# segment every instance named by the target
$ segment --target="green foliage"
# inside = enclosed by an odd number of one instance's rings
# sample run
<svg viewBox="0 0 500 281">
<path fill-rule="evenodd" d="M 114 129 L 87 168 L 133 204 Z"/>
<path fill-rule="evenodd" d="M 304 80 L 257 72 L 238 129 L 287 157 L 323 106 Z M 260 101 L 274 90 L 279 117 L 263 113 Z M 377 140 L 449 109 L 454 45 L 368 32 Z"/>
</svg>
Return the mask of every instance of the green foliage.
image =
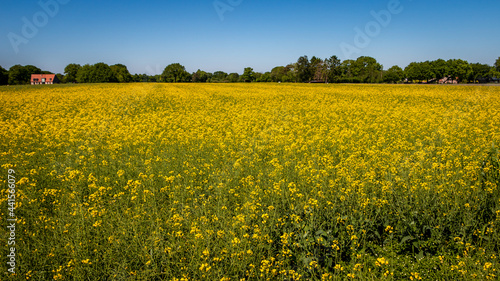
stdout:
<svg viewBox="0 0 500 281">
<path fill-rule="evenodd" d="M 297 76 L 298 82 L 309 82 L 313 77 L 312 69 L 311 64 L 307 56 L 303 56 L 298 59 L 296 64 Z"/>
<path fill-rule="evenodd" d="M 298 82 L 297 68 L 297 64 L 295 63 L 291 64 L 288 64 L 286 67 L 287 70 L 286 75 L 283 76 L 283 82 Z"/>
<path fill-rule="evenodd" d="M 462 82 L 476 81 L 487 82 L 491 79 L 490 67 L 487 65 L 476 63 L 478 64 L 470 64 L 466 61 L 459 59 L 451 59 L 446 61 L 439 59 L 431 62 L 430 61 L 422 62 L 412 62 L 406 67 L 404 72 L 409 81 L 416 81 L 420 82 L 425 81 L 430 82 L 431 78 L 436 82 L 443 78 L 448 77 L 451 81 Z"/>
<path fill-rule="evenodd" d="M 58 81 L 58 83 L 62 83 L 65 82 L 65 76 L 63 74 L 59 73 L 56 74 L 56 78 Z"/>
<path fill-rule="evenodd" d="M 263 73 L 255 73 L 260 75 L 257 76 L 256 74 L 256 78 L 255 81 L 258 82 L 270 82 L 272 81 L 271 77 L 271 73 L 270 72 L 267 72 Z"/>
<path fill-rule="evenodd" d="M 132 77 L 132 81 L 135 82 L 150 82 L 150 77 L 146 74 L 134 74 Z"/>
<path fill-rule="evenodd" d="M 448 67 L 448 74 L 451 75 L 452 79 L 458 79 L 458 81 L 465 81 L 466 83 L 467 78 L 472 70 L 472 69 L 468 62 L 460 59 L 453 59 L 447 61 Z"/>
<path fill-rule="evenodd" d="M 426 61 L 422 63 L 421 64 L 421 72 L 423 80 L 424 80 L 427 82 L 433 78 L 434 77 L 433 75 L 431 63 L 430 61 Z"/>
<path fill-rule="evenodd" d="M 240 75 L 237 73 L 230 73 L 227 77 L 228 82 L 233 83 L 238 82 L 240 79 Z"/>
<path fill-rule="evenodd" d="M 488 82 L 490 78 L 492 78 L 493 77 L 491 72 L 492 68 L 489 65 L 477 63 L 476 63 L 469 65 L 471 66 L 471 70 L 468 76 L 468 80 L 473 82 L 475 83 L 476 81 L 481 82 Z"/>
<path fill-rule="evenodd" d="M 122 64 L 118 64 L 110 66 L 110 68 L 114 74 L 114 75 L 118 81 L 118 82 L 122 83 L 131 82 L 132 80 L 132 76 L 129 72 L 126 66 Z"/>
<path fill-rule="evenodd" d="M 209 77 L 208 73 L 199 69 L 198 68 L 197 72 L 193 73 L 192 76 L 192 82 L 207 82 L 209 78 Z"/>
<path fill-rule="evenodd" d="M 92 76 L 91 78 L 92 69 L 93 69 L 91 65 L 87 64 L 85 64 L 85 65 L 78 69 L 78 71 L 76 77 L 76 81 L 80 83 L 91 83 Z"/>
<path fill-rule="evenodd" d="M 341 77 L 340 82 L 357 83 L 376 83 L 382 81 L 382 66 L 374 58 L 370 57 L 363 57 L 358 58 L 357 60 L 346 60 L 342 62 L 338 68 L 340 72 Z"/>
<path fill-rule="evenodd" d="M 1 66 L 0 67 L 0 85 L 7 85 L 8 83 L 9 76 L 8 71 Z"/>
<path fill-rule="evenodd" d="M 429 77 L 425 68 L 426 64 L 422 62 L 412 62 L 405 68 L 404 72 L 406 76 L 406 77 L 410 82 L 413 81 L 423 81 L 427 79 Z"/>
<path fill-rule="evenodd" d="M 178 63 L 174 63 L 169 65 L 164 69 L 164 70 L 161 76 L 162 81 L 165 82 L 171 82 L 175 83 L 180 82 L 190 82 L 191 80 L 191 76 L 185 69 L 185 67 Z"/>
<path fill-rule="evenodd" d="M 446 61 L 442 59 L 437 59 L 439 60 L 433 61 L 430 64 L 430 65 L 433 76 L 436 80 L 439 80 L 443 78 L 448 75 L 448 68 L 447 63 Z"/>
<path fill-rule="evenodd" d="M 43 71 L 39 68 L 35 66 L 31 65 L 26 65 L 24 67 L 26 71 L 29 76 L 28 82 L 30 82 L 31 78 L 31 74 L 52 74 L 51 72 L 47 71 Z"/>
<path fill-rule="evenodd" d="M 241 80 L 244 82 L 251 82 L 255 81 L 255 73 L 253 69 L 254 68 L 248 67 L 244 69 L 244 72 L 242 76 L 241 74 Z"/>
<path fill-rule="evenodd" d="M 14 65 L 9 69 L 9 73 L 8 84 L 13 85 L 17 85 L 30 84 L 31 76 L 31 74 L 41 74 L 42 70 L 37 67 L 32 65 L 20 66 L 22 65 Z"/>
<path fill-rule="evenodd" d="M 210 82 L 214 83 L 225 82 L 227 81 L 228 74 L 222 71 L 217 71 L 213 73 L 210 78 Z"/>
<path fill-rule="evenodd" d="M 286 76 L 286 75 L 289 70 L 283 66 L 278 66 L 273 68 L 270 75 L 271 77 L 272 82 L 279 82 L 283 81 L 283 77 Z"/>
<path fill-rule="evenodd" d="M 376 83 L 381 81 L 382 71 L 383 67 L 374 58 L 370 57 L 362 56 L 357 59 L 354 67 L 358 68 L 357 72 L 359 73 L 359 77 L 362 82 L 367 83 Z"/>
<path fill-rule="evenodd" d="M 97 63 L 93 65 L 86 64 L 78 70 L 76 78 L 77 82 L 82 83 L 100 83 L 117 82 L 117 79 L 114 73 L 111 69 L 107 64 L 100 62 L 102 63 Z"/>
<path fill-rule="evenodd" d="M 402 68 L 396 65 L 397 66 L 393 66 L 386 71 L 384 75 L 384 82 L 391 83 L 396 83 L 401 82 L 404 76 L 404 73 Z"/>
<path fill-rule="evenodd" d="M 245 68 L 243 75 L 236 73 L 228 74 L 222 71 L 218 71 L 212 74 L 199 69 L 195 73 L 189 74 L 180 63 L 174 63 L 167 66 L 161 75 L 150 76 L 145 74 L 137 74 L 131 75 L 126 66 L 122 64 L 117 64 L 110 67 L 103 63 L 82 67 L 78 64 L 68 64 L 64 70 L 65 76 L 59 75 L 58 78 L 63 82 L 71 83 L 76 82 L 88 83 L 111 82 L 210 82 L 214 83 L 223 82 L 235 83 L 240 81 L 277 82 L 308 82 L 313 80 L 334 83 L 340 82 L 349 83 L 378 83 L 383 82 L 394 83 L 406 78 L 411 82 L 437 83 L 441 78 L 447 78 L 451 81 L 462 82 L 476 82 L 487 83 L 500 76 L 500 56 L 492 66 L 478 63 L 472 64 L 460 59 L 451 59 L 447 61 L 440 59 L 434 61 L 416 62 L 411 62 L 403 71 L 399 68 L 394 68 L 384 71 L 382 66 L 375 58 L 364 56 L 360 57 L 355 60 L 348 60 L 342 61 L 335 55 L 323 60 L 315 56 L 309 60 L 307 56 L 300 57 L 296 63 L 274 67 L 270 72 L 256 73 L 250 68 Z M 28 84 L 30 80 L 30 75 L 40 73 L 52 73 L 30 65 L 25 66 L 15 65 L 8 71 L 0 69 L 0 84 Z"/>
<path fill-rule="evenodd" d="M 107 64 L 103 63 L 98 63 L 93 66 L 94 70 L 94 74 L 98 82 L 117 82 L 117 78 L 112 70 Z"/>
<path fill-rule="evenodd" d="M 336 82 L 340 80 L 340 77 L 342 72 L 340 67 L 341 65 L 341 60 L 336 56 L 331 56 L 330 58 L 326 59 L 325 60 L 325 68 L 324 68 L 326 73 L 325 76 L 325 82 Z"/>
<path fill-rule="evenodd" d="M 271 81 L 274 82 L 297 82 L 296 68 L 296 64 L 290 64 L 286 66 L 280 66 L 273 68 L 270 74 Z"/>
<path fill-rule="evenodd" d="M 77 82 L 77 74 L 81 67 L 81 65 L 72 63 L 73 64 L 69 64 L 65 67 L 64 72 L 66 74 L 65 78 L 65 82 L 68 83 L 72 83 Z"/>
<path fill-rule="evenodd" d="M 310 68 L 311 68 L 310 72 L 312 76 L 311 79 L 314 80 L 319 81 L 324 79 L 325 70 L 325 66 L 323 60 L 314 56 L 311 59 L 310 64 Z"/>
<path fill-rule="evenodd" d="M 340 67 L 341 71 L 341 78 L 342 76 L 343 80 L 348 79 L 353 79 L 351 78 L 356 77 L 360 74 L 356 72 L 358 70 L 354 67 L 355 61 L 353 60 L 348 59 L 350 60 L 345 60 L 341 63 Z"/>
</svg>

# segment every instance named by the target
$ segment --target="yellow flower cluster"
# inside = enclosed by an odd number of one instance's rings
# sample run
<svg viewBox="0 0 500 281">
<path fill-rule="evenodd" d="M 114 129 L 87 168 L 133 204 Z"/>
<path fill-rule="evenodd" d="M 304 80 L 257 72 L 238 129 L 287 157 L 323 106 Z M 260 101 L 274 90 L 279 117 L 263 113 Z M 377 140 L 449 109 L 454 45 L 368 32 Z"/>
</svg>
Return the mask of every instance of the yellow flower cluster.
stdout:
<svg viewBox="0 0 500 281">
<path fill-rule="evenodd" d="M 462 87 L 361 85 L 241 84 L 138 84 L 61 85 L 50 87 L 0 87 L 0 140 L 0 184 L 7 186 L 6 169 L 15 169 L 18 176 L 16 206 L 18 217 L 18 250 L 23 264 L 19 274 L 36 279 L 239 280 L 327 280 L 401 278 L 416 280 L 429 278 L 452 279 L 463 275 L 429 275 L 416 265 L 407 270 L 395 256 L 401 253 L 420 261 L 434 256 L 438 268 L 467 268 L 467 277 L 490 278 L 500 267 L 494 251 L 499 245 L 500 206 L 498 160 L 500 140 L 500 87 Z M 7 190 L 1 189 L 0 206 L 6 206 Z M 467 256 L 462 267 L 450 254 Z M 1 208 L 0 217 L 6 218 L 8 208 Z M 7 237 L 6 228 L 0 230 L 0 237 Z"/>
</svg>

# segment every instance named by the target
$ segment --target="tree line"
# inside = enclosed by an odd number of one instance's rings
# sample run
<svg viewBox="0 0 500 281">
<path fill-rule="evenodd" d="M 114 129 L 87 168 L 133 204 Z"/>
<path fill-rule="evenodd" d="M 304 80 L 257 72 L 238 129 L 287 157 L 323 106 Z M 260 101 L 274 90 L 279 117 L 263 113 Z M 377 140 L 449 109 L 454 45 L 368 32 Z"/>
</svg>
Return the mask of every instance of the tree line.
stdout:
<svg viewBox="0 0 500 281">
<path fill-rule="evenodd" d="M 256 72 L 250 67 L 245 68 L 242 74 L 219 71 L 212 73 L 198 69 L 196 72 L 190 73 L 179 62 L 168 65 L 160 75 L 130 74 L 126 66 L 122 64 L 109 65 L 102 63 L 81 65 L 72 63 L 66 66 L 63 74 L 55 74 L 62 83 L 104 83 L 113 82 L 117 83 L 140 82 L 205 82 L 218 83 L 253 82 L 289 82 L 302 83 L 306 82 L 329 83 L 437 83 L 442 80 L 453 83 L 485 83 L 494 81 L 498 82 L 500 77 L 500 56 L 492 66 L 478 63 L 470 63 L 464 60 L 458 59 L 428 61 L 411 63 L 403 69 L 397 65 L 383 71 L 383 66 L 374 58 L 366 56 L 359 57 L 355 60 L 346 60 L 342 61 L 336 56 L 324 59 L 314 56 L 310 59 L 306 56 L 302 56 L 295 63 L 291 63 L 285 66 L 278 66 L 267 72 Z M 30 84 L 31 74 L 54 74 L 32 65 L 14 65 L 8 71 L 0 66 L 0 85 L 15 85 Z"/>
</svg>

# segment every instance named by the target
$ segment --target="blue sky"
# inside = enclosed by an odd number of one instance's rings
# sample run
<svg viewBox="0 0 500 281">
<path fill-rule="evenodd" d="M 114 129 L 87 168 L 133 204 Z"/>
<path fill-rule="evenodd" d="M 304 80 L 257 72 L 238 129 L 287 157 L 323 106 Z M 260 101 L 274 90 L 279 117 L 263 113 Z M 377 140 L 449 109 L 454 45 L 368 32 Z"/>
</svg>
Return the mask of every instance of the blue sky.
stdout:
<svg viewBox="0 0 500 281">
<path fill-rule="evenodd" d="M 370 1 L 366 0 L 339 1 L 255 0 L 183 0 L 179 1 L 159 0 L 140 1 L 122 0 L 2 0 L 0 15 L 0 65 L 7 69 L 16 64 L 31 64 L 53 72 L 62 72 L 68 63 L 90 64 L 104 62 L 110 65 L 120 63 L 127 65 L 131 73 L 160 74 L 169 63 L 182 63 L 190 73 L 200 69 L 208 71 L 243 72 L 244 67 L 251 67 L 260 72 L 270 71 L 273 67 L 294 62 L 303 55 L 325 58 L 336 54 L 342 60 L 364 56 L 373 56 L 387 69 L 395 64 L 404 67 L 412 61 L 459 58 L 492 65 L 500 55 L 500 0 L 461 1 L 399 0 Z M 372 14 L 381 15 L 378 21 Z"/>
</svg>

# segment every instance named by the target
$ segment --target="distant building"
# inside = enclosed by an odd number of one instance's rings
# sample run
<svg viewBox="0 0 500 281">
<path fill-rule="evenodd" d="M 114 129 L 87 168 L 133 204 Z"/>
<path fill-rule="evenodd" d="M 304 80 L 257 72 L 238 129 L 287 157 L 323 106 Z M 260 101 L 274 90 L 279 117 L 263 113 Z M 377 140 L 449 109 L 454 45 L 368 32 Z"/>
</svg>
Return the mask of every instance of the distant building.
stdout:
<svg viewBox="0 0 500 281">
<path fill-rule="evenodd" d="M 457 77 L 454 79 L 453 80 L 451 76 L 446 76 L 448 77 L 445 77 L 439 80 L 439 84 L 458 84 L 458 77 Z"/>
<path fill-rule="evenodd" d="M 60 82 L 56 75 L 54 74 L 32 74 L 31 77 L 31 85 L 51 84 L 59 83 Z"/>
</svg>

